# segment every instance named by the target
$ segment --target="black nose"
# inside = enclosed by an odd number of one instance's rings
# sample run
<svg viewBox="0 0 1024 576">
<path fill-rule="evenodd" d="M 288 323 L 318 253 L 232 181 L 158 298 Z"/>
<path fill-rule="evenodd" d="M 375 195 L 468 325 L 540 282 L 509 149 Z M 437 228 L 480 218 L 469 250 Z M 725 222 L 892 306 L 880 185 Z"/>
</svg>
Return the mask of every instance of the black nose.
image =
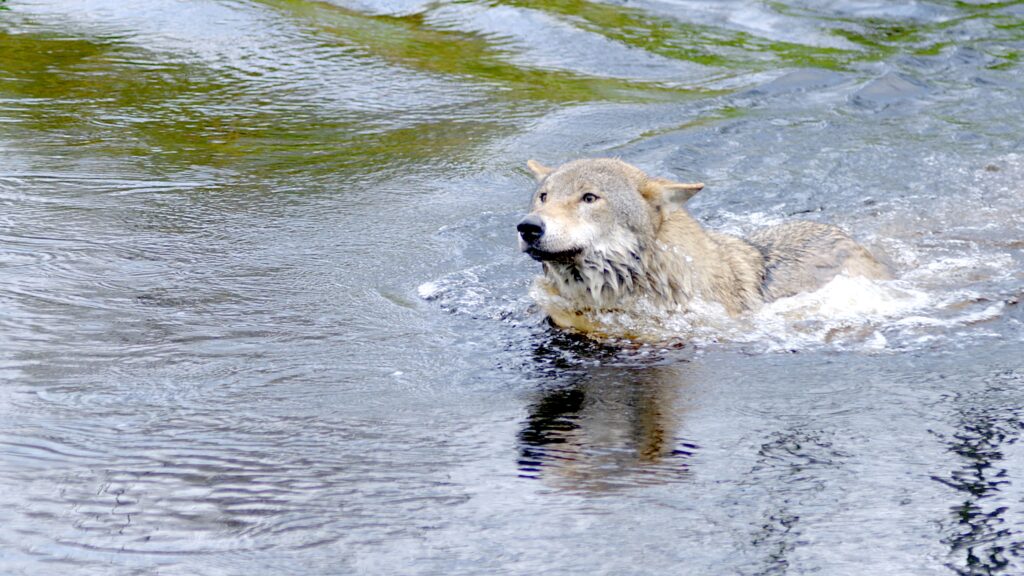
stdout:
<svg viewBox="0 0 1024 576">
<path fill-rule="evenodd" d="M 538 216 L 532 215 L 528 215 L 517 225 L 517 229 L 521 237 L 526 243 L 531 244 L 535 242 L 543 236 L 545 230 L 543 221 Z"/>
</svg>

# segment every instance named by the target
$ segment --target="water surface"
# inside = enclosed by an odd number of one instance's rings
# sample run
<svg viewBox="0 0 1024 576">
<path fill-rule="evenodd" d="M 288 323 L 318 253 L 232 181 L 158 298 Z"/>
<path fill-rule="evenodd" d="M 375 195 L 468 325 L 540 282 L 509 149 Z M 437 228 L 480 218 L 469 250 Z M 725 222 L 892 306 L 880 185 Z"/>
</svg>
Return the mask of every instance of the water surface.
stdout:
<svg viewBox="0 0 1024 576">
<path fill-rule="evenodd" d="M 215 1 L 7 0 L 0 11 L 0 572 L 7 574 L 1014 574 L 1024 571 L 1024 311 L 1024 73 L 1024 4 L 1017 2 L 780 2 L 673 0 L 631 2 Z M 526 295 L 536 264 L 515 251 L 514 228 L 532 192 L 525 159 L 550 163 L 596 155 L 621 157 L 654 174 L 708 183 L 689 208 L 707 226 L 742 234 L 795 217 L 842 225 L 893 267 L 898 280 L 877 284 L 842 281 L 667 348 L 596 343 L 551 330 Z"/>
</svg>

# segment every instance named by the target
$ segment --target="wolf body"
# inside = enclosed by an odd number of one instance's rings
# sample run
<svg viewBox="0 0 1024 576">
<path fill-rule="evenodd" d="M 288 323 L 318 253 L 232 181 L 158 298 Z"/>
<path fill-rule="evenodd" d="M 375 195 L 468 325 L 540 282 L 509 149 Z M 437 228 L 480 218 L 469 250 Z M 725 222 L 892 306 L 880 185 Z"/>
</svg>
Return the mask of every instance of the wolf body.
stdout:
<svg viewBox="0 0 1024 576">
<path fill-rule="evenodd" d="M 757 308 L 766 302 L 819 288 L 840 273 L 878 278 L 888 277 L 886 269 L 869 252 L 836 226 L 805 221 L 786 223 L 760 231 L 748 239 L 704 229 L 681 205 L 704 186 L 650 177 L 636 167 L 616 159 L 584 159 L 552 169 L 531 160 L 528 164 L 538 183 L 529 213 L 518 225 L 520 249 L 542 263 L 543 274 L 534 285 L 541 305 L 555 325 L 598 335 L 614 332 L 601 319 L 604 313 L 630 313 L 641 306 L 667 312 L 688 310 L 697 300 L 718 303 L 732 316 Z"/>
</svg>

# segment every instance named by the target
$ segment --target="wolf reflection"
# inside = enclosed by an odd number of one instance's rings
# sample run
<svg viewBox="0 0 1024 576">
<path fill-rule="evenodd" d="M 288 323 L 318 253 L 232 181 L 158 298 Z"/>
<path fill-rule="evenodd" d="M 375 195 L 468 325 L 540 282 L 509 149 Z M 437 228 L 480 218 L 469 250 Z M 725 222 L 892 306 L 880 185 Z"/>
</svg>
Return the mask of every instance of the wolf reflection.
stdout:
<svg viewBox="0 0 1024 576">
<path fill-rule="evenodd" d="M 684 480 L 688 474 L 688 460 L 698 446 L 677 437 L 679 422 L 679 397 L 685 382 L 678 368 L 670 366 L 634 366 L 591 366 L 572 375 L 569 381 L 542 391 L 529 408 L 529 413 L 519 434 L 519 474 L 524 477 L 542 479 L 563 488 L 591 491 L 610 490 L 643 484 L 653 484 Z"/>
</svg>

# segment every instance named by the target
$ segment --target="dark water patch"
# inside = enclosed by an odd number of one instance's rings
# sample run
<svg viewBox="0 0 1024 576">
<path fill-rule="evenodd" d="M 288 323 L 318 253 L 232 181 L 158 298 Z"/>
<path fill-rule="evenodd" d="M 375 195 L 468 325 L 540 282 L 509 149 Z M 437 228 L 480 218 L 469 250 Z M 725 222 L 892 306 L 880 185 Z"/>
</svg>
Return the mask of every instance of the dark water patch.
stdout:
<svg viewBox="0 0 1024 576">
<path fill-rule="evenodd" d="M 1019 503 L 1003 494 L 1012 489 L 1019 475 L 1017 442 L 1024 426 L 1019 405 L 1022 377 L 1013 369 L 987 376 L 982 382 L 967 384 L 968 389 L 955 393 L 945 400 L 954 411 L 953 430 L 945 433 L 936 432 L 963 465 L 947 474 L 932 476 L 935 480 L 962 493 L 963 502 L 951 508 L 951 518 L 943 523 L 951 533 L 945 542 L 950 546 L 951 568 L 958 574 L 990 574 L 1013 571 L 1024 551 L 1024 540 L 1019 532 L 1021 523 Z"/>
</svg>

